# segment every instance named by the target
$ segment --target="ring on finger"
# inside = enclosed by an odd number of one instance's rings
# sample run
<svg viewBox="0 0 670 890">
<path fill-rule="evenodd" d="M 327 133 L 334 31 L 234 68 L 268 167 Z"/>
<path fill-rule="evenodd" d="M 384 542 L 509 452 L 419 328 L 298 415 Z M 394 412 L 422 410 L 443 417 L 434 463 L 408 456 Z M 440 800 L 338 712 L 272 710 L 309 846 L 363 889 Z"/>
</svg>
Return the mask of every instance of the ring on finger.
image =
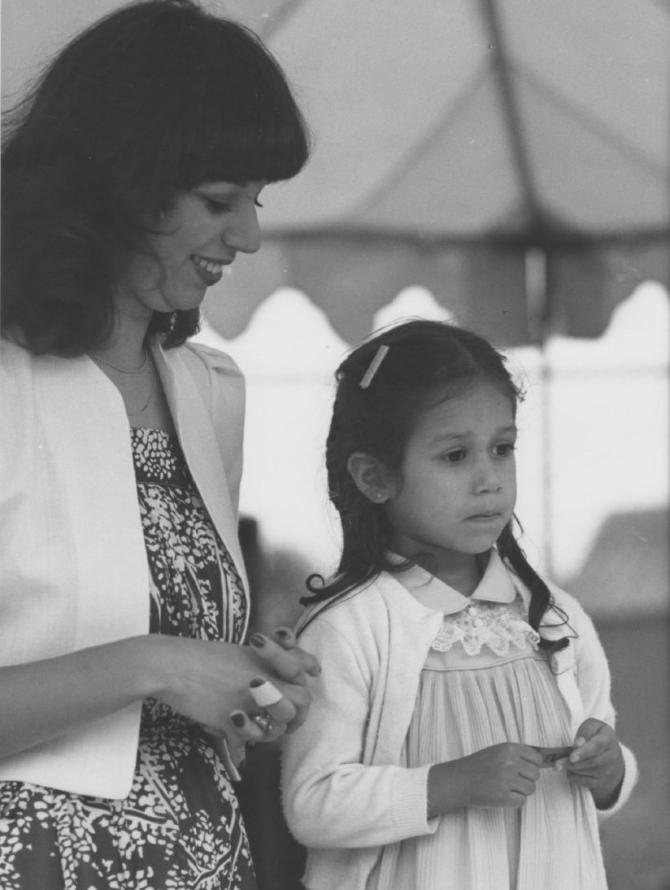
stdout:
<svg viewBox="0 0 670 890">
<path fill-rule="evenodd" d="M 281 701 L 283 697 L 282 693 L 272 682 L 259 678 L 255 678 L 250 685 L 250 693 L 255 702 L 258 707 L 263 708 L 274 705 Z"/>
<path fill-rule="evenodd" d="M 269 734 L 273 729 L 273 724 L 271 719 L 269 715 L 265 714 L 257 714 L 252 718 L 258 727 L 262 730 L 265 735 Z"/>
</svg>

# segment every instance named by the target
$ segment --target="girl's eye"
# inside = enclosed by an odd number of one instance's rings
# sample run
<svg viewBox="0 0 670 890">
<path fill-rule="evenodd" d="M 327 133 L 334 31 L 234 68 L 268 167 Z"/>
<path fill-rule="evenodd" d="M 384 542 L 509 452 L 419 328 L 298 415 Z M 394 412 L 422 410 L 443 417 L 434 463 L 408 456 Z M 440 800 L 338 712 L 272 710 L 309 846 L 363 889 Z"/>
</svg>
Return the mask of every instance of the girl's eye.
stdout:
<svg viewBox="0 0 670 890">
<path fill-rule="evenodd" d="M 497 444 L 494 449 L 496 455 L 501 457 L 505 457 L 511 455 L 515 450 L 515 444 L 511 442 Z"/>
<path fill-rule="evenodd" d="M 443 455 L 442 458 L 445 461 L 453 463 L 459 462 L 465 459 L 466 455 L 465 449 L 460 448 L 451 450 Z"/>
</svg>

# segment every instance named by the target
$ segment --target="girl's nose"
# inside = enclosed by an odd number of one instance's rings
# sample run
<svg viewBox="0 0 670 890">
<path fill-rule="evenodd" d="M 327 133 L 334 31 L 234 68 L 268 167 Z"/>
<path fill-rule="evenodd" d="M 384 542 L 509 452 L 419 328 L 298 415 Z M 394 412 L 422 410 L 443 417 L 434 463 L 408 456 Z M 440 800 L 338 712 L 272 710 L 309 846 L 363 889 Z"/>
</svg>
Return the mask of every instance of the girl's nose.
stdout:
<svg viewBox="0 0 670 890">
<path fill-rule="evenodd" d="M 475 489 L 477 493 L 496 492 L 500 490 L 502 485 L 495 466 L 490 459 L 483 459 L 478 462 L 475 477 Z"/>
<path fill-rule="evenodd" d="M 258 251 L 261 245 L 261 234 L 255 205 L 249 203 L 238 211 L 228 223 L 225 230 L 222 234 L 222 238 L 227 245 L 237 251 L 250 254 Z"/>
</svg>

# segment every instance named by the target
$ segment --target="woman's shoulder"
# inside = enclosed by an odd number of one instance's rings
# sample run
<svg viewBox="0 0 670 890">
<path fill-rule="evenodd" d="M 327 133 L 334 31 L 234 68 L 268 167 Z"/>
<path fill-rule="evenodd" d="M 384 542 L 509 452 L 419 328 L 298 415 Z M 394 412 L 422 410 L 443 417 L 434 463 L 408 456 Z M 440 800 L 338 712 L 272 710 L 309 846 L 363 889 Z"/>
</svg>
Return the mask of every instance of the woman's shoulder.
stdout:
<svg viewBox="0 0 670 890">
<path fill-rule="evenodd" d="M 10 375 L 21 369 L 25 369 L 30 367 L 33 361 L 33 355 L 27 350 L 14 341 L 1 336 L 0 341 L 0 373 Z"/>
<path fill-rule="evenodd" d="M 232 378 L 242 379 L 242 372 L 234 359 L 229 354 L 211 346 L 191 341 L 188 341 L 176 350 L 189 365 L 195 368 L 200 367 L 205 369 L 210 375 L 226 375 Z"/>
<path fill-rule="evenodd" d="M 3 336 L 0 340 L 0 396 L 5 399 L 16 398 L 23 400 L 27 399 L 25 393 L 30 391 L 35 385 L 35 380 L 46 374 L 50 375 L 57 373 L 67 381 L 71 377 L 76 377 L 83 363 L 47 353 L 35 354 L 14 340 Z"/>
<path fill-rule="evenodd" d="M 162 355 L 174 374 L 190 376 L 206 401 L 211 404 L 225 404 L 227 410 L 231 410 L 238 403 L 243 410 L 245 395 L 245 384 L 243 374 L 234 359 L 228 354 L 218 349 L 199 343 L 189 341 L 180 346 L 162 351 Z"/>
</svg>

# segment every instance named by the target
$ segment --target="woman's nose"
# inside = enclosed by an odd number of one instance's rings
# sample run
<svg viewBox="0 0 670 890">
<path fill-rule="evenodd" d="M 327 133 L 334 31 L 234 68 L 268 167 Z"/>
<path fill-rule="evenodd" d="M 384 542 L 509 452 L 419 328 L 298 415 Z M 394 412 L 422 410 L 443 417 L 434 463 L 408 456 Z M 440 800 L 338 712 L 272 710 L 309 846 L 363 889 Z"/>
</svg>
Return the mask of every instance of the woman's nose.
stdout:
<svg viewBox="0 0 670 890">
<path fill-rule="evenodd" d="M 222 235 L 225 244 L 237 251 L 250 254 L 258 251 L 261 245 L 261 234 L 256 209 L 252 203 L 239 210 L 230 221 Z"/>
</svg>

